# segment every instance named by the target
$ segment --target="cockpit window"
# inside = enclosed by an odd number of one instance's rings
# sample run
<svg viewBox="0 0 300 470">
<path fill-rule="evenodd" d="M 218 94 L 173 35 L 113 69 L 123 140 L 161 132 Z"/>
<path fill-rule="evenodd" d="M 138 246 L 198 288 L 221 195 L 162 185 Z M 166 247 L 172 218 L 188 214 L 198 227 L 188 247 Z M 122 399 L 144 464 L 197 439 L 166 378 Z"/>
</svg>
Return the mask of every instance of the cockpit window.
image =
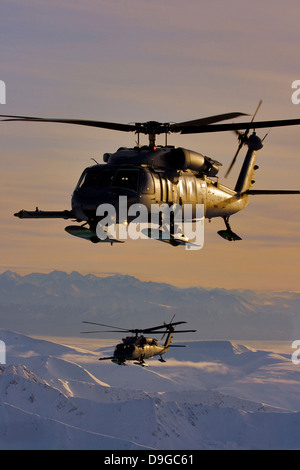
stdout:
<svg viewBox="0 0 300 470">
<path fill-rule="evenodd" d="M 79 180 L 78 189 L 87 187 L 92 188 L 109 187 L 115 173 L 115 170 L 107 168 L 103 168 L 92 168 L 87 170 L 82 176 L 80 182 Z"/>
<path fill-rule="evenodd" d="M 120 169 L 103 167 L 99 166 L 100 167 L 93 167 L 86 170 L 82 175 L 78 183 L 77 189 L 86 188 L 92 188 L 97 189 L 111 187 L 123 188 L 137 191 L 139 180 L 139 169 L 126 169 L 124 168 Z M 150 174 L 150 179 L 144 180 L 143 188 L 145 186 L 145 192 L 149 192 L 149 190 L 153 185 L 153 181 Z M 147 175 L 143 175 L 144 178 Z"/>
<path fill-rule="evenodd" d="M 138 170 L 128 169 L 119 169 L 116 174 L 112 182 L 111 186 L 121 188 L 131 189 L 132 190 L 137 191 L 138 181 L 138 177 L 139 173 Z"/>
</svg>

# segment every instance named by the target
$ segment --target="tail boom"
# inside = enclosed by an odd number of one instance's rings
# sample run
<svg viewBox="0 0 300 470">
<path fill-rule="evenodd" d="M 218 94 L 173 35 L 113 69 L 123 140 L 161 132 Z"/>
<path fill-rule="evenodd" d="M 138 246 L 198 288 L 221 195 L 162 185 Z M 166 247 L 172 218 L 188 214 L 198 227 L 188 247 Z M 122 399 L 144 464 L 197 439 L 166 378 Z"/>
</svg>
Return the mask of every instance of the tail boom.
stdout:
<svg viewBox="0 0 300 470">
<path fill-rule="evenodd" d="M 251 187 L 254 181 L 254 175 L 257 152 L 259 150 L 264 146 L 260 138 L 254 133 L 248 138 L 248 150 L 244 160 L 244 162 L 239 175 L 235 188 L 236 193 L 239 194 L 247 192 Z"/>
</svg>

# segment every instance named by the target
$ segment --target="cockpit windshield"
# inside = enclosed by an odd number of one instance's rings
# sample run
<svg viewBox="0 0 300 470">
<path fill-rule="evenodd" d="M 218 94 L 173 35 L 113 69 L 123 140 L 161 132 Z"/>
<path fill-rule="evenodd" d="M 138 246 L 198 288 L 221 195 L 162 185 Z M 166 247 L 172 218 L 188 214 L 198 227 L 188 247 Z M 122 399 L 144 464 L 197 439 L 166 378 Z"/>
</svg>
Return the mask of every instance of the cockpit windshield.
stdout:
<svg viewBox="0 0 300 470">
<path fill-rule="evenodd" d="M 136 191 L 137 192 L 139 171 L 135 169 L 121 169 L 117 170 L 116 174 L 112 181 L 111 186 L 119 188 L 123 188 L 130 189 Z"/>
<path fill-rule="evenodd" d="M 86 170 L 83 174 L 80 180 L 78 185 L 78 189 L 83 188 L 88 188 L 86 187 L 93 188 L 108 187 L 110 186 L 115 173 L 115 169 L 109 168 L 105 168 L 91 168 Z"/>
<path fill-rule="evenodd" d="M 100 167 L 93 167 L 86 170 L 81 177 L 78 184 L 77 189 L 86 188 L 92 188 L 97 189 L 109 187 L 131 189 L 129 190 L 137 191 L 139 182 L 139 169 L 128 169 L 124 168 L 120 169 L 103 167 L 99 166 Z"/>
</svg>

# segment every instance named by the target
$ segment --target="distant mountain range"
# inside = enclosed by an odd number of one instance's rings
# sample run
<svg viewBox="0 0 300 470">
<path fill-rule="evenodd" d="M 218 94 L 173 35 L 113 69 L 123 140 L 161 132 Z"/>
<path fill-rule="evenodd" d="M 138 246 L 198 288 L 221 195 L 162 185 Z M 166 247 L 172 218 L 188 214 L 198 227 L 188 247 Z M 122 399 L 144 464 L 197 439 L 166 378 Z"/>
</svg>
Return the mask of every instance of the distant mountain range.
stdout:
<svg viewBox="0 0 300 470">
<path fill-rule="evenodd" d="M 9 270 L 0 275 L 0 328 L 12 330 L 25 334 L 63 336 L 78 336 L 85 327 L 80 323 L 84 320 L 119 326 L 123 328 L 143 328 L 169 321 L 175 313 L 177 321 L 182 320 L 187 321 L 189 328 L 197 329 L 197 333 L 188 335 L 189 339 L 291 340 L 300 339 L 300 322 L 299 307 L 300 293 L 244 290 L 211 289 L 199 287 L 187 288 L 179 288 L 169 284 L 143 281 L 131 276 L 123 275 L 115 275 L 100 277 L 91 274 L 83 275 L 77 272 L 67 273 L 56 270 L 48 274 L 37 273 L 21 276 Z M 107 335 L 101 334 L 101 337 L 113 337 L 113 334 Z M 183 334 L 179 339 L 185 339 Z"/>
</svg>

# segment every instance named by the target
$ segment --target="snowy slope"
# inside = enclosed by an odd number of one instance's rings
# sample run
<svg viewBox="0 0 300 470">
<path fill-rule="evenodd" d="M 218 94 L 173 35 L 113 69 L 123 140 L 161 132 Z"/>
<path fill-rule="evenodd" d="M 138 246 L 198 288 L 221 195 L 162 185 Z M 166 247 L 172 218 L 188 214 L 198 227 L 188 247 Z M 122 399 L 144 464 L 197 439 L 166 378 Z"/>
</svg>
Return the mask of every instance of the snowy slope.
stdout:
<svg viewBox="0 0 300 470">
<path fill-rule="evenodd" d="M 6 364 L 0 366 L 0 385 L 1 395 L 0 418 L 0 449 L 103 449 L 108 450 L 157 449 L 299 449 L 300 399 L 297 395 L 300 373 L 300 368 L 293 364 L 289 355 L 250 348 L 227 341 L 199 341 L 188 343 L 189 348 L 172 350 L 164 357 L 168 360 L 164 365 L 155 360 L 149 361 L 149 368 L 143 368 L 130 364 L 124 367 L 107 362 L 99 362 L 98 357 L 110 351 L 109 347 L 101 346 L 97 352 L 33 338 L 9 331 L 0 330 L 0 338 L 6 345 Z"/>
</svg>

